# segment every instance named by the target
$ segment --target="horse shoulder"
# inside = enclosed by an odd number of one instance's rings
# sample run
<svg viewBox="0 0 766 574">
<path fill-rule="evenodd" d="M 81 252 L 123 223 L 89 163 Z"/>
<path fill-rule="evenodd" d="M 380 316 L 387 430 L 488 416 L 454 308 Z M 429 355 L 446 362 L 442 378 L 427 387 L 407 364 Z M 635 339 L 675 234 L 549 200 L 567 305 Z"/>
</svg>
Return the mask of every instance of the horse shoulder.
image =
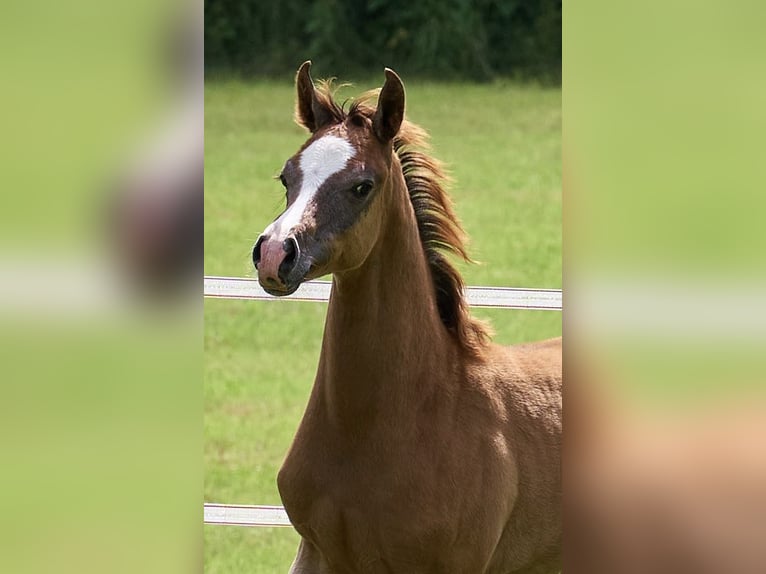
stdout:
<svg viewBox="0 0 766 574">
<path fill-rule="evenodd" d="M 561 538 L 561 483 L 560 479 L 562 416 L 561 338 L 541 342 L 507 347 L 492 345 L 482 360 L 472 367 L 473 384 L 481 388 L 496 412 L 503 413 L 505 439 L 510 452 L 509 459 L 517 476 L 518 486 L 514 493 L 512 510 L 488 572 L 506 572 L 510 563 L 515 571 L 547 563 L 552 556 L 558 556 Z"/>
<path fill-rule="evenodd" d="M 507 347 L 494 346 L 492 360 L 492 376 L 495 392 L 519 421 L 534 427 L 525 430 L 532 431 L 536 429 L 547 434 L 560 435 L 562 428 L 562 351 L 561 338 Z"/>
</svg>

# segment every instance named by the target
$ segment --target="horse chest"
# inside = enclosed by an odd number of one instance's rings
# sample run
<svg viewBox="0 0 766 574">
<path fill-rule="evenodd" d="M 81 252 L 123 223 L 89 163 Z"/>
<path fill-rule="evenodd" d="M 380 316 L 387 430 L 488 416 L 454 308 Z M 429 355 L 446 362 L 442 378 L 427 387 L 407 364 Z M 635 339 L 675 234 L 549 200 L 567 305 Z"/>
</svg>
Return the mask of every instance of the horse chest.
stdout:
<svg viewBox="0 0 766 574">
<path fill-rule="evenodd" d="M 332 572 L 388 572 L 392 571 L 461 573 L 473 571 L 470 565 L 487 559 L 491 549 L 471 538 L 479 529 L 502 523 L 500 504 L 492 510 L 498 515 L 476 517 L 478 523 L 467 529 L 472 505 L 480 503 L 481 491 L 477 483 L 467 484 L 452 469 L 438 468 L 434 459 L 428 459 L 421 448 L 371 448 L 358 452 L 342 452 L 331 445 L 320 445 L 307 441 L 291 450 L 279 475 L 279 486 L 285 508 L 299 533 L 317 547 L 333 566 Z M 385 564 L 387 569 L 376 570 L 375 564 Z M 369 569 L 359 569 L 362 564 L 370 565 Z M 479 495 L 471 499 L 470 490 Z M 465 561 L 466 571 L 458 565 Z M 469 532 L 469 538 L 459 538 Z"/>
<path fill-rule="evenodd" d="M 453 537 L 453 529 L 448 521 L 422 510 L 434 503 L 418 497 L 423 493 L 398 488 L 370 476 L 364 481 L 349 481 L 343 471 L 337 471 L 337 481 L 332 481 L 325 472 L 320 471 L 311 477 L 299 477 L 295 484 L 285 486 L 284 503 L 298 532 L 318 550 L 327 566 L 327 572 L 340 573 L 441 572 L 461 572 L 457 570 L 433 568 L 433 565 L 449 557 L 449 540 Z M 310 500 L 298 491 L 306 487 L 313 493 Z"/>
<path fill-rule="evenodd" d="M 384 513 L 397 514 L 409 500 L 415 497 L 422 499 L 425 495 L 420 486 L 424 481 L 418 480 L 411 466 L 404 461 L 405 455 L 397 456 L 376 454 L 375 449 L 359 452 L 351 452 L 336 448 L 331 444 L 318 447 L 309 443 L 300 448 L 292 449 L 279 473 L 278 482 L 284 505 L 297 527 L 304 524 L 313 528 L 320 528 L 324 531 L 340 527 L 340 520 L 347 520 L 356 508 L 364 511 L 359 515 L 369 522 L 371 516 Z"/>
</svg>

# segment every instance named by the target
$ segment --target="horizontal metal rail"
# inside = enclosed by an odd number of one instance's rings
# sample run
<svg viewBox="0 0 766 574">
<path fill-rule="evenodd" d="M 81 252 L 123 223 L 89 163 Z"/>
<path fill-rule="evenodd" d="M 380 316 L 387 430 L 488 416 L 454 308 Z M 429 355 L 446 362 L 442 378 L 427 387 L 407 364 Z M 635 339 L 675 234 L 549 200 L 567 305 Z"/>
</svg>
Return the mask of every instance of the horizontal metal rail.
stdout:
<svg viewBox="0 0 766 574">
<path fill-rule="evenodd" d="M 294 294 L 280 298 L 274 297 L 265 292 L 256 279 L 209 276 L 204 277 L 204 296 L 209 298 L 275 300 L 282 299 L 304 301 L 325 302 L 329 300 L 332 283 L 328 281 L 309 281 L 302 284 Z M 480 307 L 537 310 L 562 310 L 562 291 L 558 289 L 540 289 L 472 286 L 466 288 L 465 293 L 469 305 Z"/>
<path fill-rule="evenodd" d="M 204 524 L 230 525 L 256 527 L 290 527 L 291 523 L 283 507 L 279 506 L 233 505 L 210 503 L 204 503 Z"/>
</svg>

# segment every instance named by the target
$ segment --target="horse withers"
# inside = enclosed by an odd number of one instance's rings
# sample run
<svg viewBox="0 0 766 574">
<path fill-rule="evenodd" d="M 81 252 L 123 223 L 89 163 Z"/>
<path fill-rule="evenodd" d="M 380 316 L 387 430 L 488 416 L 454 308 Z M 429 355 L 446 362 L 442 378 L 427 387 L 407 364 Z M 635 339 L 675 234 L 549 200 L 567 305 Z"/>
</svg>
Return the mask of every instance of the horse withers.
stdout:
<svg viewBox="0 0 766 574">
<path fill-rule="evenodd" d="M 469 316 L 461 276 L 445 256 L 452 254 L 467 258 L 462 231 L 445 190 L 445 176 L 439 162 L 427 154 L 426 132 L 404 119 L 405 93 L 401 79 L 389 68 L 374 108 L 372 92 L 353 102 L 347 110 L 334 101 L 329 82 L 314 86 L 307 61 L 298 70 L 296 120 L 311 132 L 310 138 L 285 164 L 279 177 L 286 190 L 287 207 L 256 241 L 252 256 L 262 288 L 276 296 L 291 294 L 303 281 L 333 273 L 333 284 L 317 373 L 306 410 L 277 479 L 285 510 L 302 538 L 291 574 L 392 573 L 496 574 L 557 572 L 561 565 L 561 501 L 560 456 L 562 423 L 561 339 L 508 347 L 491 344 L 487 327 Z"/>
</svg>

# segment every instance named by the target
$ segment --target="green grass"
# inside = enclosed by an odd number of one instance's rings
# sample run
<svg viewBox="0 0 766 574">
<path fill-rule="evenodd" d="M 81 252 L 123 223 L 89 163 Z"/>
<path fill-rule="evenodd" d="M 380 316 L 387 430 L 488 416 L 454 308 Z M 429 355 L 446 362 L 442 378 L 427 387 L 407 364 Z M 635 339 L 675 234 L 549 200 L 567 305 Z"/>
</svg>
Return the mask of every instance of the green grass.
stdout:
<svg viewBox="0 0 766 574">
<path fill-rule="evenodd" d="M 504 83 L 487 85 L 407 84 L 407 116 L 430 131 L 435 155 L 448 164 L 455 181 L 452 197 L 471 240 L 471 253 L 481 264 L 462 267 L 467 284 L 550 288 L 561 287 L 561 94 L 559 89 Z M 326 304 L 206 300 L 205 305 L 204 459 L 205 471 L 204 496 L 206 501 L 251 504 L 280 504 L 274 479 L 305 406 L 318 358 Z M 205 274 L 252 277 L 251 249 L 257 235 L 283 208 L 283 191 L 273 177 L 307 137 L 304 131 L 292 123 L 293 87 L 284 84 L 223 82 L 205 86 Z M 205 526 L 205 570 L 207 574 L 287 572 L 297 546 L 297 536 L 289 529 L 278 529 Z M 499 342 L 509 344 L 560 335 L 561 315 L 557 312 L 476 309 L 475 315 L 492 320 Z M 359 84 L 359 91 L 375 86 L 371 83 Z M 357 92 L 352 89 L 343 91 L 345 97 Z"/>
</svg>

